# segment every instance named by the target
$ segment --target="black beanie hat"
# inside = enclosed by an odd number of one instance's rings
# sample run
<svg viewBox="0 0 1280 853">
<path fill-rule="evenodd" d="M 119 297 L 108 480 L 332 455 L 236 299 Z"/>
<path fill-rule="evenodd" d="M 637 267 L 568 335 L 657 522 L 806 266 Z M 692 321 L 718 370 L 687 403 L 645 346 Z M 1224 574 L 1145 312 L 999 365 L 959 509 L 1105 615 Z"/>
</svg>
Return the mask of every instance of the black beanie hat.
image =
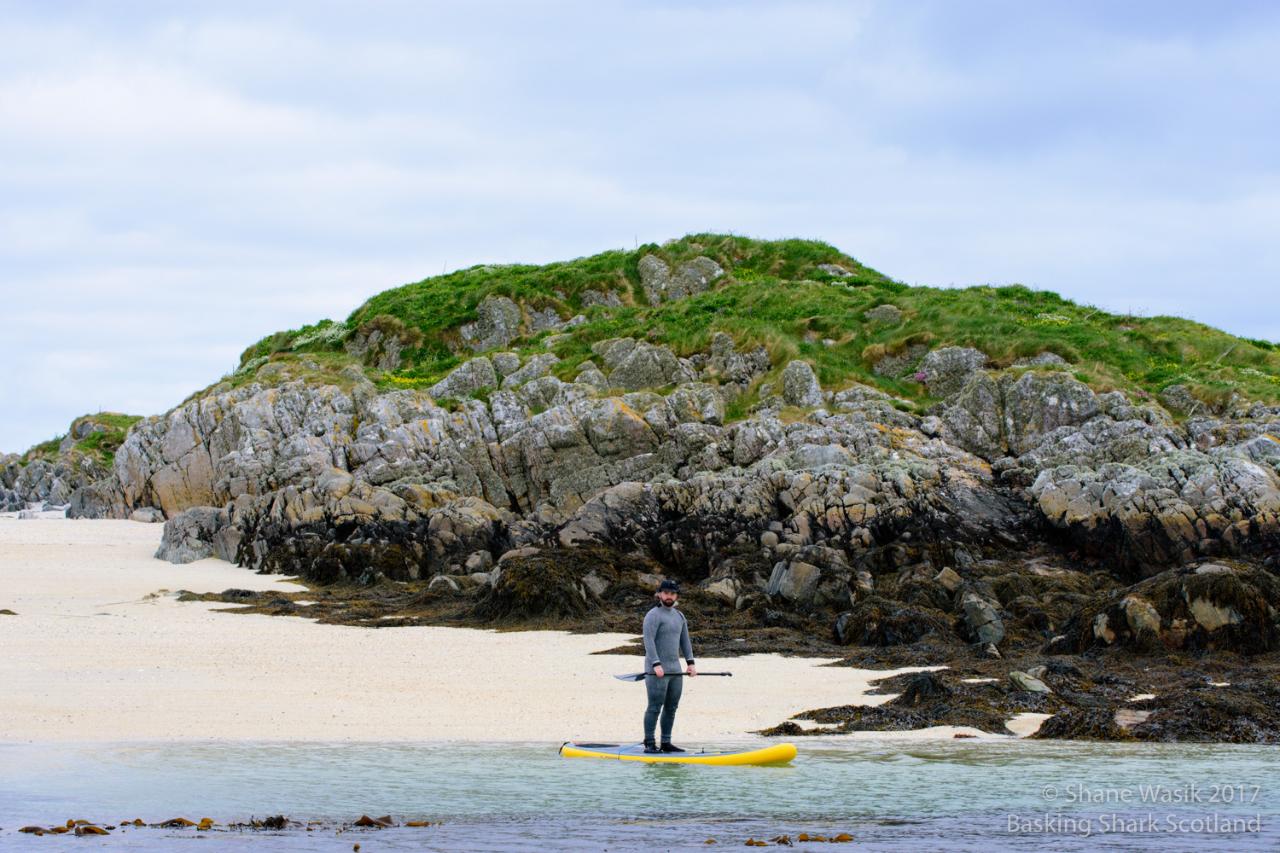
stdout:
<svg viewBox="0 0 1280 853">
<path fill-rule="evenodd" d="M 669 579 L 664 579 L 660 584 L 657 591 L 664 591 L 668 590 L 679 594 L 679 586 L 676 581 Z"/>
</svg>

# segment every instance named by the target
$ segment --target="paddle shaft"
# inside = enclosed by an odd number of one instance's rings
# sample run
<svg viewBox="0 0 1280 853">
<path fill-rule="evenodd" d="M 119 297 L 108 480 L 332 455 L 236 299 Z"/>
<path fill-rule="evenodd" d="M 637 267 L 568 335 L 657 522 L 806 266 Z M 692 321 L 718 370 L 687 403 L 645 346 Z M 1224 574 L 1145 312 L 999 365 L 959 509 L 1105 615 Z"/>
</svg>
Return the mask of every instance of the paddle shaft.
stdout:
<svg viewBox="0 0 1280 853">
<path fill-rule="evenodd" d="M 732 676 L 732 673 L 728 672 L 699 672 L 693 677 L 716 676 Z M 662 677 L 682 677 L 687 675 L 686 671 L 677 673 L 667 673 Z"/>
<path fill-rule="evenodd" d="M 638 673 L 633 674 L 614 676 L 619 680 L 640 682 L 646 677 L 647 673 Z M 721 676 L 732 677 L 732 672 L 699 672 L 693 677 L 716 676 Z M 677 672 L 675 673 L 665 673 L 663 678 L 678 677 L 683 677 L 688 674 L 684 672 Z"/>
</svg>

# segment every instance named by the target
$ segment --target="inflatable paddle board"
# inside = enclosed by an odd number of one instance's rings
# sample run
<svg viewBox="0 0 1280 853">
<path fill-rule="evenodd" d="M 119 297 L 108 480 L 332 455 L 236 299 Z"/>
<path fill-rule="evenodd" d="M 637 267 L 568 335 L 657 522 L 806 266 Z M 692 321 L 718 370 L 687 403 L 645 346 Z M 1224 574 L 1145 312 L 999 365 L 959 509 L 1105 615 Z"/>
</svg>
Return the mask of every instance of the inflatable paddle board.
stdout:
<svg viewBox="0 0 1280 853">
<path fill-rule="evenodd" d="M 689 751 L 681 753 L 668 753 L 646 754 L 643 750 L 643 744 L 614 744 L 565 742 L 559 750 L 562 757 L 608 759 L 649 763 L 672 763 L 728 766 L 755 765 L 772 765 L 789 763 L 797 754 L 797 748 L 791 743 L 776 744 L 760 748 L 729 751 Z"/>
</svg>

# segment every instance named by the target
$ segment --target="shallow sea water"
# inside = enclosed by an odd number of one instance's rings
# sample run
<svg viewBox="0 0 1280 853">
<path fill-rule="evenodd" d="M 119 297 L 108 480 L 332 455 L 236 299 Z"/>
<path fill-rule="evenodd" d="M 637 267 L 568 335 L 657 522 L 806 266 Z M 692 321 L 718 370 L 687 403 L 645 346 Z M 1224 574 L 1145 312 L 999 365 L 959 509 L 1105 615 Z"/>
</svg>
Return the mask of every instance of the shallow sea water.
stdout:
<svg viewBox="0 0 1280 853">
<path fill-rule="evenodd" d="M 154 851 L 182 849 L 199 837 L 195 850 L 351 851 L 410 850 L 599 850 L 708 849 L 707 839 L 740 848 L 747 839 L 848 832 L 862 850 L 1235 850 L 1280 848 L 1280 751 L 1273 747 L 1222 745 L 1144 745 L 992 740 L 885 740 L 799 739 L 800 756 L 787 767 L 651 766 L 627 762 L 561 759 L 554 744 L 343 743 L 169 743 L 0 745 L 0 849 L 61 848 Z M 260 831 L 131 829 L 96 838 L 36 837 L 16 833 L 23 824 L 53 825 L 78 817 L 109 825 L 137 817 L 156 823 L 177 816 L 231 823 L 277 814 L 319 824 L 312 830 Z M 444 822 L 425 828 L 343 829 L 362 814 Z M 831 844 L 795 844 L 802 849 L 845 849 Z"/>
</svg>

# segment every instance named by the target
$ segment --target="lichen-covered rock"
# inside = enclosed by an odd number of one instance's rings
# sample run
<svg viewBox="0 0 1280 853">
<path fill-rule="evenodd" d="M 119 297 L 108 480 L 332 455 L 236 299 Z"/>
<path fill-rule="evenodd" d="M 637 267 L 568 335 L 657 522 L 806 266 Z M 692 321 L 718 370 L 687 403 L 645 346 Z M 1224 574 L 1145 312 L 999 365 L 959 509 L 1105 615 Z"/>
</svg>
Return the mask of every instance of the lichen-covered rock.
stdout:
<svg viewBox="0 0 1280 853">
<path fill-rule="evenodd" d="M 625 356 L 618 360 L 609 375 L 609 384 L 614 387 L 632 390 L 661 387 L 693 378 L 668 347 L 641 342 L 631 347 Z M 613 361 L 615 350 L 609 350 L 605 357 L 606 363 Z"/>
<path fill-rule="evenodd" d="M 1066 367 L 1069 363 L 1066 359 L 1054 352 L 1046 351 L 1028 358 L 1019 359 L 1013 363 L 1013 367 Z"/>
<path fill-rule="evenodd" d="M 917 368 L 930 394 L 941 397 L 947 397 L 960 391 L 975 374 L 983 369 L 988 360 L 985 354 L 976 349 L 964 347 L 944 347 L 928 353 Z"/>
<path fill-rule="evenodd" d="M 667 398 L 667 405 L 677 423 L 696 422 L 720 425 L 725 421 L 725 400 L 715 386 L 704 383 L 691 383 L 680 384 Z"/>
<path fill-rule="evenodd" d="M 1280 478 L 1275 471 L 1230 454 L 1209 455 L 1193 451 L 1180 451 L 1150 458 L 1138 465 L 1108 464 L 1092 469 L 1066 465 L 1041 472 L 1029 490 L 1045 518 L 1088 553 L 1114 555 L 1128 567 L 1151 569 L 1190 561 L 1198 557 L 1259 552 L 1280 543 Z"/>
<path fill-rule="evenodd" d="M 789 363 L 784 370 L 782 376 L 782 396 L 787 405 L 810 408 L 822 405 L 822 391 L 812 367 L 805 361 L 796 360 Z"/>
<path fill-rule="evenodd" d="M 661 302 L 683 299 L 709 290 L 715 281 L 724 275 L 723 269 L 710 258 L 698 257 L 677 266 L 674 272 L 663 260 L 653 255 L 646 255 L 637 263 L 641 284 L 650 303 L 655 305 Z"/>
<path fill-rule="evenodd" d="M 1005 374 L 995 377 L 977 371 L 942 411 L 943 437 L 950 442 L 991 460 L 1006 455 L 1020 456 L 1032 450 L 1049 435 L 1062 427 L 1075 427 L 1088 421 L 1100 412 L 1098 399 L 1088 387 L 1067 374 L 1057 373 L 1026 373 L 1016 379 Z"/>
<path fill-rule="evenodd" d="M 535 334 L 542 331 L 559 329 L 564 327 L 565 321 L 553 307 L 548 307 L 541 309 L 527 308 L 528 324 L 530 332 Z"/>
<path fill-rule="evenodd" d="M 520 356 L 514 352 L 502 352 L 494 353 L 491 360 L 496 373 L 499 377 L 504 377 L 512 373 L 520 368 L 521 362 Z"/>
<path fill-rule="evenodd" d="M 469 397 L 478 391 L 496 386 L 497 376 L 493 363 L 486 357 L 479 357 L 468 360 L 453 370 L 443 379 L 430 388 L 429 392 L 435 399 Z"/>
<path fill-rule="evenodd" d="M 520 368 L 509 373 L 502 379 L 502 388 L 514 388 L 536 379 L 549 375 L 552 367 L 560 361 L 554 354 L 545 353 L 532 356 Z"/>
<path fill-rule="evenodd" d="M 477 320 L 473 323 L 463 325 L 459 329 L 459 333 L 463 340 L 473 351 L 478 352 L 490 349 L 506 347 L 519 336 L 522 318 L 520 307 L 509 297 L 491 294 L 483 299 L 477 307 Z"/>
</svg>

